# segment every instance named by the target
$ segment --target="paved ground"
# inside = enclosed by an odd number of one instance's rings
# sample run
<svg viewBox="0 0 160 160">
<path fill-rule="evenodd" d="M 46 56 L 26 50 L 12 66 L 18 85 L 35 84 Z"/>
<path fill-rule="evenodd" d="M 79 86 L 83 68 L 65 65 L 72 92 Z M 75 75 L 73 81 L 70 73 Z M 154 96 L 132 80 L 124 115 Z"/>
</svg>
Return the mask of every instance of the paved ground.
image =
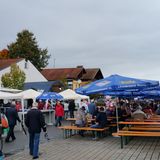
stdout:
<svg viewBox="0 0 160 160">
<path fill-rule="evenodd" d="M 39 160 L 156 160 L 160 159 L 160 139 L 158 138 L 146 138 L 138 137 L 133 139 L 129 144 L 124 147 L 124 149 L 120 149 L 120 139 L 118 138 L 113 137 L 109 136 L 105 138 L 98 141 L 94 141 L 90 138 L 92 137 L 87 137 L 73 136 L 72 138 L 66 139 L 60 139 L 58 138 L 46 143 L 42 144 L 41 143 L 40 150 L 41 154 Z M 31 160 L 32 158 L 28 153 L 28 149 L 25 149 L 25 150 L 6 158 L 6 160 Z"/>
<path fill-rule="evenodd" d="M 5 155 L 10 155 L 15 154 L 15 153 L 28 148 L 28 134 L 27 136 L 21 131 L 15 131 L 16 139 L 15 141 L 8 143 L 4 143 L 3 147 L 3 151 Z M 53 126 L 48 126 L 47 129 L 49 137 L 51 140 L 56 139 L 62 139 L 61 131 L 57 128 Z M 46 141 L 46 139 L 44 137 L 43 131 L 41 134 L 41 143 L 45 143 Z M 65 124 L 68 122 L 64 122 Z"/>
<path fill-rule="evenodd" d="M 120 140 L 121 139 L 109 136 L 98 141 L 93 141 L 90 136 L 81 137 L 77 135 L 67 139 L 63 139 L 61 130 L 51 125 L 48 129 L 48 133 L 51 140 L 49 141 L 45 140 L 42 132 L 41 136 L 40 155 L 39 160 L 156 160 L 160 159 L 160 138 L 146 138 L 138 137 L 133 139 L 128 145 L 124 146 L 124 149 L 120 149 Z M 5 143 L 3 150 L 6 156 L 5 160 L 30 160 L 33 158 L 29 155 L 28 144 L 28 138 L 21 132 L 16 132 L 16 137 L 17 137 L 16 141 L 9 143 Z M 64 122 L 65 124 L 68 122 Z"/>
</svg>

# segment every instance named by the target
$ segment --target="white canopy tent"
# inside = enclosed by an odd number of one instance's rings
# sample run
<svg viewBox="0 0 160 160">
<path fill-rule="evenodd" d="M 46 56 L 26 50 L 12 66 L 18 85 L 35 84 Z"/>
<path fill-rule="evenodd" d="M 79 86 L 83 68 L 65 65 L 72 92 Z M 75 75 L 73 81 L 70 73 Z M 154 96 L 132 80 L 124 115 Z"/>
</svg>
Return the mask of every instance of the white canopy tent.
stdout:
<svg viewBox="0 0 160 160">
<path fill-rule="evenodd" d="M 34 100 L 41 94 L 43 93 L 36 91 L 32 89 L 27 89 L 29 90 L 26 90 L 16 94 L 18 96 L 22 97 L 24 99 L 32 99 Z"/>
<path fill-rule="evenodd" d="M 22 108 L 23 120 L 24 118 L 24 99 L 33 99 L 35 102 L 37 96 L 38 97 L 41 93 L 42 92 L 38 92 L 32 89 L 28 89 L 30 90 L 26 90 L 19 93 L 14 93 L 4 92 L 0 91 L 0 99 L 20 99 L 21 101 Z"/>
<path fill-rule="evenodd" d="M 21 99 L 22 97 L 22 96 L 12 93 L 0 91 L 0 99 Z"/>
<path fill-rule="evenodd" d="M 63 95 L 63 98 L 67 100 L 72 99 L 76 100 L 77 99 L 89 99 L 89 96 L 82 95 L 78 94 L 74 91 L 70 89 L 66 89 L 68 90 L 65 90 L 59 93 L 62 97 Z"/>
<path fill-rule="evenodd" d="M 42 93 L 40 92 L 38 92 L 32 89 L 27 89 L 29 90 L 26 90 L 16 94 L 18 96 L 23 97 L 21 99 L 22 111 L 24 114 L 24 99 L 33 99 L 33 101 L 35 101 L 37 97 Z M 24 115 L 23 113 L 23 117 L 24 119 Z"/>
<path fill-rule="evenodd" d="M 14 93 L 18 93 L 23 91 L 21 90 L 9 88 L 0 87 L 0 91 Z"/>
</svg>

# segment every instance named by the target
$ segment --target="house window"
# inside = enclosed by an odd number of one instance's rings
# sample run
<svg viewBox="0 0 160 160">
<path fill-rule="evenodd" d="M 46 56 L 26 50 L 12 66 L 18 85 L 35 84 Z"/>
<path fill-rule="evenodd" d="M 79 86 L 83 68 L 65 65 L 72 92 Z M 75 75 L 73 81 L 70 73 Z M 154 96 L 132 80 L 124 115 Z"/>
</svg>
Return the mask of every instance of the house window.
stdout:
<svg viewBox="0 0 160 160">
<path fill-rule="evenodd" d="M 71 89 L 73 88 L 73 84 L 72 80 L 68 80 L 68 88 Z"/>
<path fill-rule="evenodd" d="M 28 69 L 28 62 L 26 61 L 24 65 L 24 68 L 27 69 Z"/>
</svg>

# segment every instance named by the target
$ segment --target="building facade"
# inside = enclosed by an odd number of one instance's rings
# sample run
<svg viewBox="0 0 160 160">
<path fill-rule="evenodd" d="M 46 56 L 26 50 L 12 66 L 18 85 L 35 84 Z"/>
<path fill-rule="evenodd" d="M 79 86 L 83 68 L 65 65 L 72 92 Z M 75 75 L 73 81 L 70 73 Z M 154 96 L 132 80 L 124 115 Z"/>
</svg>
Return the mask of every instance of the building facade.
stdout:
<svg viewBox="0 0 160 160">
<path fill-rule="evenodd" d="M 66 85 L 66 89 L 67 88 L 73 89 L 73 90 L 77 88 L 93 81 L 98 80 L 103 78 L 103 75 L 100 69 L 101 68 L 85 68 L 82 66 L 78 66 L 75 68 L 57 68 L 43 69 L 41 73 L 48 81 L 53 81 L 58 80 L 62 82 Z"/>
<path fill-rule="evenodd" d="M 4 73 L 9 73 L 10 71 L 11 65 L 13 64 L 17 64 L 21 70 L 25 73 L 26 78 L 25 83 L 32 82 L 46 82 L 48 81 L 36 68 L 30 61 L 24 61 L 26 60 L 22 58 L 19 58 L 15 59 L 1 59 L 0 62 L 0 82 L 1 80 L 2 75 L 6 74 Z"/>
</svg>

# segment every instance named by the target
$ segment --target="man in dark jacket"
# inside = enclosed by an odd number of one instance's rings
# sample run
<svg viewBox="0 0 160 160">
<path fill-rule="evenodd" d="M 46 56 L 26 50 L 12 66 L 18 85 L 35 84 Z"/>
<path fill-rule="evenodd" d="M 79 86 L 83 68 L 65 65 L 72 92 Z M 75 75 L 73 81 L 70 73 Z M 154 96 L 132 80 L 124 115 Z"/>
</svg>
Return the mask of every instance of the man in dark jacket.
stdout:
<svg viewBox="0 0 160 160">
<path fill-rule="evenodd" d="M 16 138 L 14 134 L 14 128 L 18 119 L 19 122 L 21 122 L 21 121 L 18 115 L 17 111 L 15 107 L 15 101 L 12 101 L 11 105 L 10 106 L 6 111 L 6 116 L 8 120 L 9 127 L 9 131 L 5 140 L 5 142 L 9 142 L 10 136 L 12 139 L 13 142 Z"/>
<path fill-rule="evenodd" d="M 39 144 L 41 128 L 42 128 L 45 133 L 46 131 L 46 126 L 43 114 L 42 113 L 37 107 L 38 107 L 38 105 L 35 101 L 32 106 L 31 111 L 30 109 L 26 115 L 25 122 L 25 123 L 28 128 L 29 136 L 29 143 L 30 155 L 34 156 L 33 157 L 33 159 L 37 159 L 39 156 L 38 157 L 39 151 Z"/>
<path fill-rule="evenodd" d="M 96 124 L 92 125 L 91 128 L 105 128 L 107 125 L 108 124 L 106 112 L 105 114 L 104 109 L 103 107 L 100 107 L 99 111 L 96 117 Z M 94 132 L 93 133 L 94 137 L 93 140 L 96 140 L 97 138 Z"/>
<path fill-rule="evenodd" d="M 74 100 L 71 100 L 69 103 L 68 109 L 70 114 L 70 118 L 74 118 L 74 114 L 75 108 L 76 107 L 75 104 Z"/>
<path fill-rule="evenodd" d="M 96 117 L 96 124 L 91 126 L 93 128 L 102 128 L 106 127 L 107 123 L 108 123 L 107 118 L 107 116 L 105 112 L 104 113 L 104 108 L 102 107 L 100 107 L 99 112 Z"/>
</svg>

